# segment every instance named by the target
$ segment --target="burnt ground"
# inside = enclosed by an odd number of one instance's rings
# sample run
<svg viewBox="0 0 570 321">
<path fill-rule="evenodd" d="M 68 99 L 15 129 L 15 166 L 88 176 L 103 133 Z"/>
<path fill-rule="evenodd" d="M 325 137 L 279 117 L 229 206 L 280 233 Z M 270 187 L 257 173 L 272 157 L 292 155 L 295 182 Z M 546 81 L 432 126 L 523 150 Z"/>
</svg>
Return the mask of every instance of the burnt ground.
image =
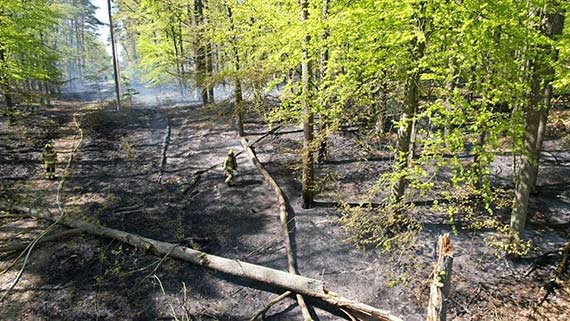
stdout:
<svg viewBox="0 0 570 321">
<path fill-rule="evenodd" d="M 57 174 L 60 180 L 73 147 L 80 142 L 60 193 L 60 205 L 67 214 L 129 232 L 164 241 L 173 242 L 218 255 L 285 270 L 287 265 L 274 194 L 253 165 L 241 154 L 238 159 L 240 173 L 235 187 L 225 187 L 221 165 L 228 149 L 242 150 L 222 108 L 205 108 L 192 104 L 158 108 L 136 108 L 117 112 L 85 103 L 68 101 L 34 114 L 24 114 L 11 123 L 0 117 L 0 180 L 3 198 L 23 205 L 58 212 L 57 194 L 59 182 L 44 181 L 39 156 L 46 139 L 53 139 L 60 158 Z M 180 320 L 246 320 L 275 295 L 251 287 L 245 282 L 181 262 L 161 259 L 114 241 L 83 235 L 36 246 L 22 279 L 0 307 L 0 320 L 171 320 L 175 316 Z M 316 171 L 322 187 L 317 208 L 302 211 L 299 201 L 300 185 L 297 159 L 301 145 L 301 133 L 291 126 L 257 144 L 256 152 L 289 197 L 297 215 L 298 258 L 301 274 L 325 281 L 330 289 L 352 299 L 392 311 L 406 320 L 423 320 L 435 240 L 440 233 L 451 231 L 448 215 L 417 206 L 414 211 L 424 227 L 411 246 L 389 253 L 374 249 L 360 249 L 347 240 L 350 236 L 339 224 L 340 211 L 327 205 L 338 200 L 338 195 L 355 202 L 373 184 L 381 173 L 390 169 L 386 151 L 369 152 L 354 134 L 340 132 L 330 139 L 330 159 Z M 553 268 L 552 263 L 525 276 L 533 260 L 509 261 L 497 255 L 487 240 L 497 234 L 494 229 L 474 230 L 460 228 L 453 237 L 455 247 L 450 316 L 454 320 L 567 320 L 570 298 L 567 288 L 556 292 L 541 308 L 534 308 L 542 284 Z M 538 184 L 544 186 L 540 195 L 532 199 L 528 237 L 535 245 L 534 255 L 556 249 L 569 238 L 570 198 L 568 194 L 570 153 L 560 145 L 560 139 L 547 140 Z M 0 245 L 31 239 L 47 226 L 45 222 L 1 216 Z M 271 309 L 269 320 L 299 320 L 301 315 L 293 300 L 286 300 Z M 509 181 L 510 157 L 500 156 L 493 165 L 495 181 L 504 185 Z M 166 166 L 161 176 L 161 154 L 168 125 L 171 129 Z M 0 276 L 2 294 L 16 276 L 17 267 Z M 247 123 L 247 133 L 260 134 L 268 129 L 258 120 Z M 14 254 L 0 256 L 0 271 L 15 258 Z M 340 319 L 317 309 L 320 321 Z M 499 213 L 498 220 L 508 223 L 508 213 Z M 83 131 L 82 141 L 74 122 L 74 115 Z"/>
</svg>

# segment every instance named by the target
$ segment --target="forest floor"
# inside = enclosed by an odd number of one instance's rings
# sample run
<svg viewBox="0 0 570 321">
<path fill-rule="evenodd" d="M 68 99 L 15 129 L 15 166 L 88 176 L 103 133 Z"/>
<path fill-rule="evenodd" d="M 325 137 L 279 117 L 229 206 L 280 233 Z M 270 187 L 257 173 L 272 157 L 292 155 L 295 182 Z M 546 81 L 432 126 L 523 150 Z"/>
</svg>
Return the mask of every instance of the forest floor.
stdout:
<svg viewBox="0 0 570 321">
<path fill-rule="evenodd" d="M 65 213 L 117 229 L 164 241 L 172 242 L 222 256 L 286 271 L 287 262 L 275 195 L 254 166 L 243 154 L 238 156 L 238 176 L 234 187 L 226 187 L 221 166 L 229 148 L 242 151 L 225 109 L 188 104 L 157 108 L 136 107 L 119 112 L 78 101 L 58 101 L 49 109 L 21 115 L 11 123 L 3 115 L 0 119 L 0 195 L 24 206 L 45 209 L 57 214 L 60 205 Z M 36 245 L 21 280 L 0 306 L 0 320 L 172 320 L 247 320 L 275 295 L 249 287 L 241 281 L 182 262 L 158 258 L 114 241 L 82 235 L 56 242 Z M 418 206 L 415 210 L 424 227 L 411 246 L 389 253 L 376 249 L 360 249 L 347 240 L 349 236 L 339 223 L 340 210 L 329 205 L 338 201 L 338 195 L 357 202 L 382 172 L 390 169 L 387 151 L 368 151 L 357 134 L 340 131 L 329 140 L 329 160 L 316 170 L 321 189 L 316 208 L 301 210 L 298 156 L 302 145 L 302 132 L 290 125 L 256 145 L 258 156 L 288 196 L 296 212 L 298 255 L 300 274 L 325 281 L 330 289 L 352 299 L 391 311 L 405 320 L 424 320 L 427 302 L 429 279 L 434 259 L 434 244 L 439 234 L 452 231 L 447 215 L 431 211 L 431 207 Z M 526 276 L 534 260 L 510 261 L 495 255 L 487 240 L 497 233 L 493 230 L 459 229 L 452 237 L 455 248 L 449 316 L 454 320 L 567 320 L 570 312 L 570 285 L 558 291 L 540 306 L 536 307 L 544 281 L 556 265 L 549 264 Z M 538 184 L 545 186 L 531 202 L 529 230 L 526 236 L 536 247 L 532 256 L 558 249 L 570 236 L 570 152 L 561 146 L 560 139 L 547 140 Z M 0 246 L 31 239 L 48 226 L 44 221 L 0 216 Z M 40 159 L 43 144 L 53 138 L 59 158 L 56 181 L 44 180 Z M 271 309 L 268 320 L 300 320 L 300 313 L 294 301 L 287 299 Z M 493 167 L 497 182 L 509 182 L 510 157 L 497 157 Z M 253 139 L 269 129 L 262 121 L 251 119 L 245 130 Z M 14 279 L 20 264 L 0 276 L 1 296 Z M 165 170 L 160 169 L 163 140 L 171 128 Z M 60 186 L 65 166 L 75 146 L 80 143 L 64 181 Z M 0 255 L 0 271 L 5 269 L 16 256 Z M 320 320 L 338 320 L 336 316 L 317 310 Z M 509 216 L 504 213 L 498 219 L 507 224 Z"/>
</svg>

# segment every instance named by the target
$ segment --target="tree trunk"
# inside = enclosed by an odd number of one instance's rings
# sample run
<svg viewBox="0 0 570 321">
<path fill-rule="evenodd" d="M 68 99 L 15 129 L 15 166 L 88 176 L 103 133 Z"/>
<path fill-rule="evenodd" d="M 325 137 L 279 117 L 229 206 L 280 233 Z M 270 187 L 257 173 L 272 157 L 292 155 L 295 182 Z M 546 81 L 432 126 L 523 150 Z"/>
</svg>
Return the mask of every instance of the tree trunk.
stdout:
<svg viewBox="0 0 570 321">
<path fill-rule="evenodd" d="M 239 52 L 237 46 L 237 40 L 235 34 L 235 28 L 232 11 L 226 0 L 224 0 L 224 5 L 226 9 L 226 16 L 228 19 L 230 26 L 230 30 L 232 33 L 231 43 L 234 59 L 234 66 L 236 71 L 235 82 L 235 92 L 234 90 L 236 105 L 236 126 L 239 136 L 243 136 L 245 134 L 244 130 L 243 121 L 243 94 L 241 81 L 239 73 L 240 71 L 240 61 Z"/>
<path fill-rule="evenodd" d="M 452 246 L 449 233 L 447 233 L 439 237 L 438 250 L 438 260 L 435 266 L 434 266 L 433 279 L 430 289 L 430 296 L 428 306 L 427 321 L 445 321 L 446 319 L 447 303 L 449 296 L 453 257 L 453 246 Z"/>
<path fill-rule="evenodd" d="M 108 13 L 110 28 L 110 35 L 112 51 L 113 66 L 115 86 L 116 100 L 117 105 L 116 108 L 118 112 L 121 109 L 120 92 L 119 71 L 118 60 L 116 49 L 114 33 L 114 29 L 112 17 L 112 13 L 111 0 L 107 0 L 108 9 Z"/>
<path fill-rule="evenodd" d="M 320 142 L 318 150 L 317 161 L 318 164 L 322 164 L 326 161 L 327 155 L 327 127 L 328 129 L 327 116 L 323 113 L 321 113 L 319 118 L 320 122 Z M 323 82 L 327 75 L 328 64 L 329 58 L 329 49 L 326 43 L 330 35 L 330 31 L 328 27 L 329 26 L 325 26 L 322 36 L 323 43 L 325 43 L 321 53 L 320 62 L 320 75 L 321 87 Z M 322 20 L 325 25 L 329 14 L 329 0 L 323 0 Z"/>
<path fill-rule="evenodd" d="M 484 177 L 483 176 L 483 165 L 488 166 L 488 164 L 483 164 L 484 159 L 483 158 L 487 134 L 487 130 L 484 129 L 479 135 L 478 147 L 479 149 L 474 156 L 473 164 L 474 168 L 474 173 L 476 177 L 476 181 L 475 186 L 476 188 L 481 189 L 483 186 Z"/>
<path fill-rule="evenodd" d="M 417 70 L 408 76 L 405 87 L 405 93 L 404 108 L 401 118 L 401 126 L 398 131 L 397 143 L 395 154 L 395 166 L 394 170 L 399 176 L 397 180 L 392 187 L 390 203 L 395 204 L 400 203 L 404 195 L 407 184 L 406 174 L 403 172 L 407 169 L 409 162 L 411 145 L 412 141 L 413 125 L 417 109 L 419 105 L 419 86 L 421 71 Z M 413 42 L 413 52 L 412 56 L 416 64 L 424 55 L 426 40 L 420 41 L 416 38 Z M 425 18 L 418 18 L 417 25 L 420 31 L 425 34 Z M 420 9 L 422 17 L 425 16 L 426 4 L 422 1 Z"/>
<path fill-rule="evenodd" d="M 406 85 L 406 93 L 405 106 L 401 118 L 402 124 L 398 131 L 398 135 L 395 156 L 395 173 L 401 173 L 407 169 L 410 156 L 410 149 L 412 140 L 413 126 L 414 119 L 419 102 L 419 84 L 420 72 L 416 72 L 408 78 Z M 394 204 L 399 203 L 403 197 L 407 183 L 406 174 L 401 174 L 401 175 L 393 186 L 392 191 L 392 197 L 391 202 Z M 423 49 L 423 44 L 419 46 Z"/>
<path fill-rule="evenodd" d="M 524 141 L 523 152 L 517 173 L 515 179 L 515 196 L 513 202 L 510 226 L 510 234 L 511 242 L 518 243 L 525 226 L 528 212 L 528 207 L 529 195 L 535 188 L 544 134 L 548 112 L 550 105 L 551 88 L 550 88 L 553 75 L 552 68 L 546 67 L 546 73 L 541 62 L 535 61 L 531 63 L 531 95 L 528 106 L 526 107 Z M 542 32 L 547 36 L 551 38 L 562 33 L 564 23 L 564 15 L 558 12 L 551 14 L 545 14 L 545 20 Z M 557 52 L 552 52 L 552 48 L 545 48 L 547 53 L 550 52 L 553 60 L 557 60 Z M 540 106 L 542 98 L 546 106 Z M 543 91 L 541 85 L 544 81 L 545 87 Z M 541 130 L 541 121 L 543 124 Z"/>
<path fill-rule="evenodd" d="M 299 275 L 297 259 L 296 230 L 295 212 L 288 201 L 284 193 L 277 183 L 261 163 L 245 138 L 241 138 L 240 142 L 243 146 L 248 156 L 261 173 L 265 180 L 272 188 L 277 198 L 279 205 L 279 213 L 280 215 L 281 227 L 285 237 L 285 244 L 288 262 L 288 271 L 292 274 Z M 309 310 L 302 295 L 298 294 L 297 299 L 298 303 L 302 310 L 305 321 L 312 321 L 312 318 L 309 312 Z"/>
<path fill-rule="evenodd" d="M 551 67 L 548 67 L 545 73 L 546 78 L 543 99 L 544 106 L 539 110 L 539 121 L 537 137 L 537 143 L 535 151 L 537 161 L 534 175 L 532 176 L 531 187 L 531 193 L 536 194 L 536 184 L 539 168 L 539 162 L 547 124 L 548 116 L 551 106 L 552 92 L 553 88 L 551 83 L 554 77 L 555 70 Z M 549 17 L 546 23 L 544 33 L 551 38 L 552 38 L 562 33 L 564 25 L 564 15 L 556 13 Z M 552 56 L 554 61 L 558 61 L 558 50 L 553 50 L 552 48 L 548 48 L 549 51 L 553 51 Z"/>
<path fill-rule="evenodd" d="M 535 65 L 533 71 L 531 91 L 531 97 L 528 105 L 525 109 L 525 129 L 523 139 L 524 143 L 523 149 L 515 179 L 515 192 L 510 223 L 510 235 L 512 243 L 517 243 L 520 239 L 521 234 L 524 229 L 526 223 L 528 208 L 529 195 L 532 188 L 531 185 L 533 180 L 536 175 L 536 168 L 538 161 L 536 153 L 537 139 L 537 135 L 540 117 L 537 109 L 540 98 L 540 79 Z"/>
<path fill-rule="evenodd" d="M 213 51 L 213 47 L 211 43 L 208 43 L 207 48 L 207 54 L 206 58 L 207 62 L 206 69 L 207 67 L 207 75 L 208 77 L 212 77 L 213 73 L 213 67 L 214 65 L 213 60 L 214 56 Z M 215 102 L 214 91 L 214 86 L 215 85 L 212 84 L 208 85 L 208 100 L 211 104 Z"/>
<path fill-rule="evenodd" d="M 0 74 L 0 88 L 2 91 L 6 101 L 6 106 L 8 110 L 11 110 L 14 106 L 11 93 L 10 92 L 10 88 L 7 77 L 5 74 Z M 0 42 L 0 60 L 2 63 L 6 63 L 5 49 L 3 49 L 3 46 Z"/>
<path fill-rule="evenodd" d="M 341 297 L 337 293 L 327 290 L 322 281 L 288 273 L 234 259 L 228 259 L 174 244 L 155 240 L 137 235 L 66 217 L 57 219 L 47 215 L 42 215 L 36 210 L 18 208 L 24 215 L 58 222 L 59 224 L 83 231 L 87 233 L 101 237 L 110 238 L 149 252 L 161 257 L 166 256 L 236 277 L 254 281 L 277 288 L 282 291 L 290 291 L 316 299 L 344 312 L 349 320 L 366 321 L 401 321 L 401 319 L 393 315 L 388 311 L 379 309 Z"/>
<path fill-rule="evenodd" d="M 207 71 L 206 68 L 206 46 L 202 43 L 203 41 L 202 37 L 203 31 L 204 18 L 203 13 L 203 0 L 194 0 L 194 23 L 198 31 L 199 37 L 195 44 L 196 52 L 196 82 L 200 88 L 200 92 L 202 97 L 202 101 L 205 107 L 208 103 L 208 90 L 205 84 L 205 79 Z"/>
<path fill-rule="evenodd" d="M 302 83 L 302 92 L 303 116 L 304 120 L 303 127 L 304 137 L 303 142 L 302 165 L 302 207 L 306 209 L 311 207 L 313 202 L 313 196 L 314 164 L 313 153 L 311 144 L 313 140 L 314 120 L 314 116 L 311 110 L 310 101 L 311 92 L 310 91 L 310 75 L 309 54 L 308 47 L 310 39 L 310 35 L 305 35 L 303 40 L 302 59 L 301 67 L 302 73 L 301 77 Z M 304 22 L 308 19 L 309 11 L 309 0 L 300 0 L 301 10 L 301 21 Z"/>
<path fill-rule="evenodd" d="M 78 229 L 71 229 L 47 235 L 38 240 L 36 244 L 38 244 L 50 242 L 57 241 L 64 238 L 72 236 L 76 236 L 82 233 L 82 231 Z M 17 242 L 19 243 L 14 243 L 3 246 L 0 247 L 0 253 L 12 252 L 25 250 L 30 244 L 30 242 Z"/>
</svg>

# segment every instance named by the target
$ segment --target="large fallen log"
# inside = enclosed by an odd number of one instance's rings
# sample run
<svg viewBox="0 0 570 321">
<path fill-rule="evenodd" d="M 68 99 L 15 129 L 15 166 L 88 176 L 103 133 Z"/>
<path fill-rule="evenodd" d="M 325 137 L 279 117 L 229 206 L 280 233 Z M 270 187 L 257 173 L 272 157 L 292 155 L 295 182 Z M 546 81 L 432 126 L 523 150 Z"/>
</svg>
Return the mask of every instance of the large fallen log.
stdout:
<svg viewBox="0 0 570 321">
<path fill-rule="evenodd" d="M 277 183 L 261 163 L 257 157 L 253 149 L 246 139 L 242 137 L 240 141 L 246 153 L 262 175 L 267 183 L 271 186 L 277 198 L 279 206 L 279 212 L 282 230 L 284 235 L 286 251 L 288 260 L 288 272 L 299 276 L 296 251 L 297 252 L 295 236 L 296 226 L 294 211 L 287 200 L 285 195 L 280 187 Z M 303 314 L 304 321 L 313 321 L 308 308 L 302 295 L 297 294 L 296 297 Z"/>
<path fill-rule="evenodd" d="M 345 312 L 349 319 L 361 321 L 401 321 L 401 319 L 386 311 L 342 297 L 337 293 L 327 290 L 323 282 L 318 280 L 305 277 L 237 260 L 220 257 L 175 244 L 155 240 L 137 235 L 72 218 L 64 217 L 58 219 L 34 209 L 12 208 L 12 210 L 20 211 L 23 215 L 57 222 L 62 225 L 77 229 L 96 236 L 113 239 L 162 257 L 166 256 L 200 266 L 229 275 L 258 282 L 285 291 L 291 291 L 323 302 Z"/>
</svg>

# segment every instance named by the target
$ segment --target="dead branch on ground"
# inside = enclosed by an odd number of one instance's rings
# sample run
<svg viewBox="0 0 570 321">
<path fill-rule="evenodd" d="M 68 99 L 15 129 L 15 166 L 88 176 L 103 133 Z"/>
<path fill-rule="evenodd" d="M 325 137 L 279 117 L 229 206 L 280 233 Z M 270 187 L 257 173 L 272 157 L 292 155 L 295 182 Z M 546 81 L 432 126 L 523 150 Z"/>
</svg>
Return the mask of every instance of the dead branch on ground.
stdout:
<svg viewBox="0 0 570 321">
<path fill-rule="evenodd" d="M 296 230 L 295 218 L 295 214 L 284 193 L 277 183 L 261 163 L 257 157 L 253 149 L 246 139 L 242 137 L 240 141 L 248 156 L 260 172 L 266 181 L 272 188 L 278 200 L 281 225 L 284 235 L 286 250 L 288 261 L 288 269 L 291 274 L 299 275 L 296 251 L 295 228 Z M 305 321 L 311 321 L 312 317 L 303 297 L 299 294 L 297 294 L 297 299 Z"/>
<path fill-rule="evenodd" d="M 261 320 L 265 320 L 265 316 L 268 310 L 274 305 L 293 294 L 291 291 L 287 291 L 272 300 L 264 307 L 264 308 L 260 310 L 253 316 L 248 320 L 251 321 L 256 321 L 259 317 Z"/>
</svg>

